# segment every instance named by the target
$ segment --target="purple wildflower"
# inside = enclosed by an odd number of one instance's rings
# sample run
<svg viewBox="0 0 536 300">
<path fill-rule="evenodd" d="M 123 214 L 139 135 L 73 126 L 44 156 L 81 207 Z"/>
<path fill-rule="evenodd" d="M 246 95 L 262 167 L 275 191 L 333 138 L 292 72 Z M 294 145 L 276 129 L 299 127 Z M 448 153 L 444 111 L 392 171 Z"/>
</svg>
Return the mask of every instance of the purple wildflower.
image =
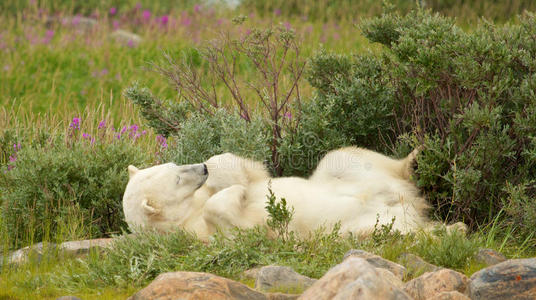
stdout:
<svg viewBox="0 0 536 300">
<path fill-rule="evenodd" d="M 75 117 L 70 124 L 70 128 L 72 128 L 74 130 L 79 130 L 80 128 L 80 118 Z"/>
<path fill-rule="evenodd" d="M 72 25 L 76 26 L 80 23 L 81 17 L 77 15 L 78 16 L 73 17 L 71 24 L 72 22 Z"/>
<path fill-rule="evenodd" d="M 9 157 L 9 161 L 11 162 L 15 162 L 17 160 L 17 156 L 18 155 L 14 154 L 10 156 Z"/>
<path fill-rule="evenodd" d="M 7 71 L 11 68 L 10 67 L 9 65 L 5 65 L 3 69 L 5 70 L 3 71 Z"/>
<path fill-rule="evenodd" d="M 280 9 L 276 9 L 275 8 L 274 13 L 276 16 L 280 16 L 281 14 L 281 10 Z"/>
<path fill-rule="evenodd" d="M 47 30 L 45 34 L 45 37 L 51 39 L 54 35 L 55 34 L 54 30 Z"/>
<path fill-rule="evenodd" d="M 92 136 L 87 133 L 83 133 L 82 135 L 84 139 L 87 139 L 91 137 Z"/>
<path fill-rule="evenodd" d="M 199 13 L 201 10 L 201 6 L 200 4 L 196 4 L 194 7 L 194 11 L 197 13 Z"/>
<path fill-rule="evenodd" d="M 114 15 L 117 13 L 117 8 L 115 7 L 111 7 L 109 11 L 109 14 L 113 16 Z"/>
<path fill-rule="evenodd" d="M 135 44 L 133 40 L 128 40 L 127 45 L 127 46 L 131 48 L 135 47 Z"/>
<path fill-rule="evenodd" d="M 121 130 L 120 134 L 121 133 L 122 134 L 126 132 L 127 130 L 127 126 L 124 126 Z"/>
<path fill-rule="evenodd" d="M 139 127 L 137 126 L 139 125 L 134 124 L 129 127 L 130 132 L 129 133 L 129 137 L 132 138 L 136 139 L 140 136 L 139 135 L 137 132 Z"/>
<path fill-rule="evenodd" d="M 45 34 L 45 36 L 42 41 L 44 44 L 48 44 L 52 39 L 54 35 L 54 30 L 47 30 Z"/>
<path fill-rule="evenodd" d="M 290 30 L 291 28 L 291 24 L 289 22 L 285 22 L 284 25 L 284 27 L 287 29 L 285 30 Z"/>
<path fill-rule="evenodd" d="M 98 128 L 99 129 L 105 129 L 106 127 L 106 122 L 107 121 L 103 120 L 99 123 Z"/>
<path fill-rule="evenodd" d="M 156 138 L 157 141 L 161 148 L 167 148 L 168 146 L 167 141 L 165 137 L 161 135 L 157 135 Z"/>
<path fill-rule="evenodd" d="M 287 112 L 284 114 L 284 118 L 285 117 L 290 120 L 291 118 L 292 120 L 292 116 L 291 112 Z"/>
<path fill-rule="evenodd" d="M 161 15 L 160 22 L 163 26 L 166 26 L 168 24 L 169 20 L 169 16 L 167 15 L 163 15 L 162 17 Z"/>
<path fill-rule="evenodd" d="M 148 22 L 150 20 L 151 16 L 151 12 L 148 10 L 144 10 L 142 13 L 142 17 L 144 21 Z"/>
<path fill-rule="evenodd" d="M 108 70 L 109 69 L 105 68 L 101 70 L 100 74 L 103 76 L 107 75 L 108 74 Z"/>
<path fill-rule="evenodd" d="M 181 20 L 181 23 L 182 25 L 187 26 L 191 25 L 192 21 L 191 18 L 185 15 L 184 14 Z"/>
<path fill-rule="evenodd" d="M 112 23 L 112 25 L 114 29 L 118 29 L 120 25 L 119 21 L 115 20 L 113 20 Z"/>
</svg>

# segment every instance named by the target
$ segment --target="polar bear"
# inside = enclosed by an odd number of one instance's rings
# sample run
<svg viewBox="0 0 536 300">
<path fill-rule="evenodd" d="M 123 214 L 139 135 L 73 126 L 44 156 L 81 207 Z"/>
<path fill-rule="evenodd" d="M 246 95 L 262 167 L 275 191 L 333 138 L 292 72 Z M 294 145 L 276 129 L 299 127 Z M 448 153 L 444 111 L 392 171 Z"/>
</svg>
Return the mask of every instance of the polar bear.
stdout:
<svg viewBox="0 0 536 300">
<path fill-rule="evenodd" d="M 179 166 L 169 163 L 140 170 L 133 166 L 128 167 L 130 178 L 123 197 L 123 206 L 126 221 L 132 229 L 141 226 L 167 231 L 177 227 L 196 234 L 201 240 L 207 240 L 217 229 L 225 232 L 232 227 L 249 228 L 267 223 L 268 214 L 265 209 L 269 185 L 277 198 L 285 198 L 289 206 L 293 207 L 294 214 L 288 228 L 303 237 L 320 228 L 329 230 L 338 222 L 341 232 L 363 233 L 370 232 L 379 218 L 380 225 L 394 221 L 393 228 L 404 233 L 431 226 L 426 216 L 428 205 L 410 179 L 412 165 L 418 150 L 401 160 L 392 159 L 383 155 L 363 148 L 348 147 L 329 152 L 319 163 L 317 168 L 310 178 L 289 177 L 271 178 L 263 164 L 228 153 L 211 157 L 205 163 Z"/>
</svg>

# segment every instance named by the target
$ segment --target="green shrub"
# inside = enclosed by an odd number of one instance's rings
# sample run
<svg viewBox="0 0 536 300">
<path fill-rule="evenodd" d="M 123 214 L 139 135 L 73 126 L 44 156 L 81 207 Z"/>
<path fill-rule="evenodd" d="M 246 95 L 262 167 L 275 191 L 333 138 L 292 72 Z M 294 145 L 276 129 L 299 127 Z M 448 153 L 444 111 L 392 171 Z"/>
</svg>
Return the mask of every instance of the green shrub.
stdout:
<svg viewBox="0 0 536 300">
<path fill-rule="evenodd" d="M 536 33 L 534 16 L 529 14 L 522 18 L 520 25 L 507 25 L 499 27 L 483 23 L 471 33 L 466 33 L 453 24 L 452 20 L 420 11 L 403 16 L 385 15 L 364 24 L 366 35 L 374 41 L 385 43 L 390 59 L 388 69 L 397 91 L 395 101 L 400 109 L 399 115 L 406 126 L 405 131 L 414 130 L 426 149 L 418 159 L 418 182 L 437 209 L 439 216 L 452 220 L 462 220 L 472 225 L 489 221 L 507 204 L 504 200 L 508 195 L 506 187 L 510 184 L 516 186 L 521 184 L 531 186 L 534 179 L 535 150 L 533 141 L 536 133 L 536 124 L 531 111 L 535 110 L 536 99 L 534 95 L 536 44 L 530 37 Z M 376 38 L 381 31 L 390 28 L 391 21 L 384 20 L 394 20 L 399 35 L 388 42 Z M 533 188 L 526 188 L 527 197 L 535 196 Z"/>
<path fill-rule="evenodd" d="M 267 162 L 270 156 L 269 141 L 269 129 L 263 120 L 255 116 L 248 122 L 235 113 L 221 109 L 214 111 L 212 115 L 195 112 L 182 122 L 180 131 L 174 133 L 174 142 L 170 143 L 170 147 L 164 156 L 164 161 L 172 161 L 178 164 L 187 164 L 203 162 L 214 155 L 230 152 L 245 157 L 263 162 Z"/>
<path fill-rule="evenodd" d="M 76 118 L 66 136 L 55 136 L 42 143 L 22 144 L 16 155 L 16 160 L 1 170 L 0 179 L 2 217 L 10 237 L 10 246 L 16 247 L 46 239 L 60 238 L 61 234 L 77 233 L 84 236 L 69 236 L 64 238 L 102 237 L 119 231 L 124 225 L 122 205 L 122 194 L 127 181 L 126 167 L 130 164 L 144 165 L 154 159 L 153 154 L 144 152 L 138 145 L 139 140 L 147 138 L 143 136 L 135 125 L 114 133 L 103 128 L 98 135 L 92 137 L 80 131 L 80 120 Z M 71 226 L 79 226 L 78 230 Z"/>
</svg>

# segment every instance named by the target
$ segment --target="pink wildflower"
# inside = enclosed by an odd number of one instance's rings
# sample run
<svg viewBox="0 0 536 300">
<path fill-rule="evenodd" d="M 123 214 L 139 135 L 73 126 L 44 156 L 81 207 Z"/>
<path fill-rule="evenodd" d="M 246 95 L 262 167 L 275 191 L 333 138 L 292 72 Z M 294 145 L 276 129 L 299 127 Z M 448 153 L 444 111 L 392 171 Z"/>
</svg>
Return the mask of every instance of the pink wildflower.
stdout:
<svg viewBox="0 0 536 300">
<path fill-rule="evenodd" d="M 115 7 L 111 7 L 109 11 L 109 14 L 113 16 L 114 15 L 117 13 L 117 8 Z"/>
<path fill-rule="evenodd" d="M 80 118 L 75 117 L 70 124 L 69 127 L 73 129 L 74 130 L 79 130 L 80 128 Z"/>
<path fill-rule="evenodd" d="M 106 127 L 106 122 L 107 121 L 103 120 L 99 123 L 98 128 L 99 129 L 105 129 Z"/>
<path fill-rule="evenodd" d="M 148 10 L 144 10 L 142 13 L 142 17 L 144 21 L 148 22 L 150 20 L 151 16 L 151 12 Z"/>
<path fill-rule="evenodd" d="M 167 15 L 163 15 L 162 17 L 161 15 L 160 22 L 163 26 L 166 26 L 168 24 L 169 20 L 169 16 Z"/>
<path fill-rule="evenodd" d="M 165 137 L 161 135 L 157 135 L 156 138 L 156 139 L 158 143 L 161 147 L 162 148 L 167 148 L 168 146 L 167 141 Z"/>
</svg>

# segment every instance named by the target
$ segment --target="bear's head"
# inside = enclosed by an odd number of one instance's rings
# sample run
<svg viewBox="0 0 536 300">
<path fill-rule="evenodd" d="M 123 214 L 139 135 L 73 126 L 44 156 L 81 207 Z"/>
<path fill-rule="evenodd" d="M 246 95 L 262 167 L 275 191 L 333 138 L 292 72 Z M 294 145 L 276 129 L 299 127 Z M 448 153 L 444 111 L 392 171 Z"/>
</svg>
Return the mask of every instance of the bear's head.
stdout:
<svg viewBox="0 0 536 300">
<path fill-rule="evenodd" d="M 183 219 L 187 218 L 188 211 L 192 205 L 194 192 L 201 187 L 205 182 L 208 176 L 207 166 L 203 164 L 183 165 L 179 166 L 172 163 L 167 163 L 140 170 L 132 165 L 128 167 L 129 175 L 129 181 L 126 187 L 123 199 L 123 208 L 126 222 L 132 227 L 143 227 L 149 225 L 158 229 L 166 230 L 167 227 L 180 224 Z"/>
</svg>

